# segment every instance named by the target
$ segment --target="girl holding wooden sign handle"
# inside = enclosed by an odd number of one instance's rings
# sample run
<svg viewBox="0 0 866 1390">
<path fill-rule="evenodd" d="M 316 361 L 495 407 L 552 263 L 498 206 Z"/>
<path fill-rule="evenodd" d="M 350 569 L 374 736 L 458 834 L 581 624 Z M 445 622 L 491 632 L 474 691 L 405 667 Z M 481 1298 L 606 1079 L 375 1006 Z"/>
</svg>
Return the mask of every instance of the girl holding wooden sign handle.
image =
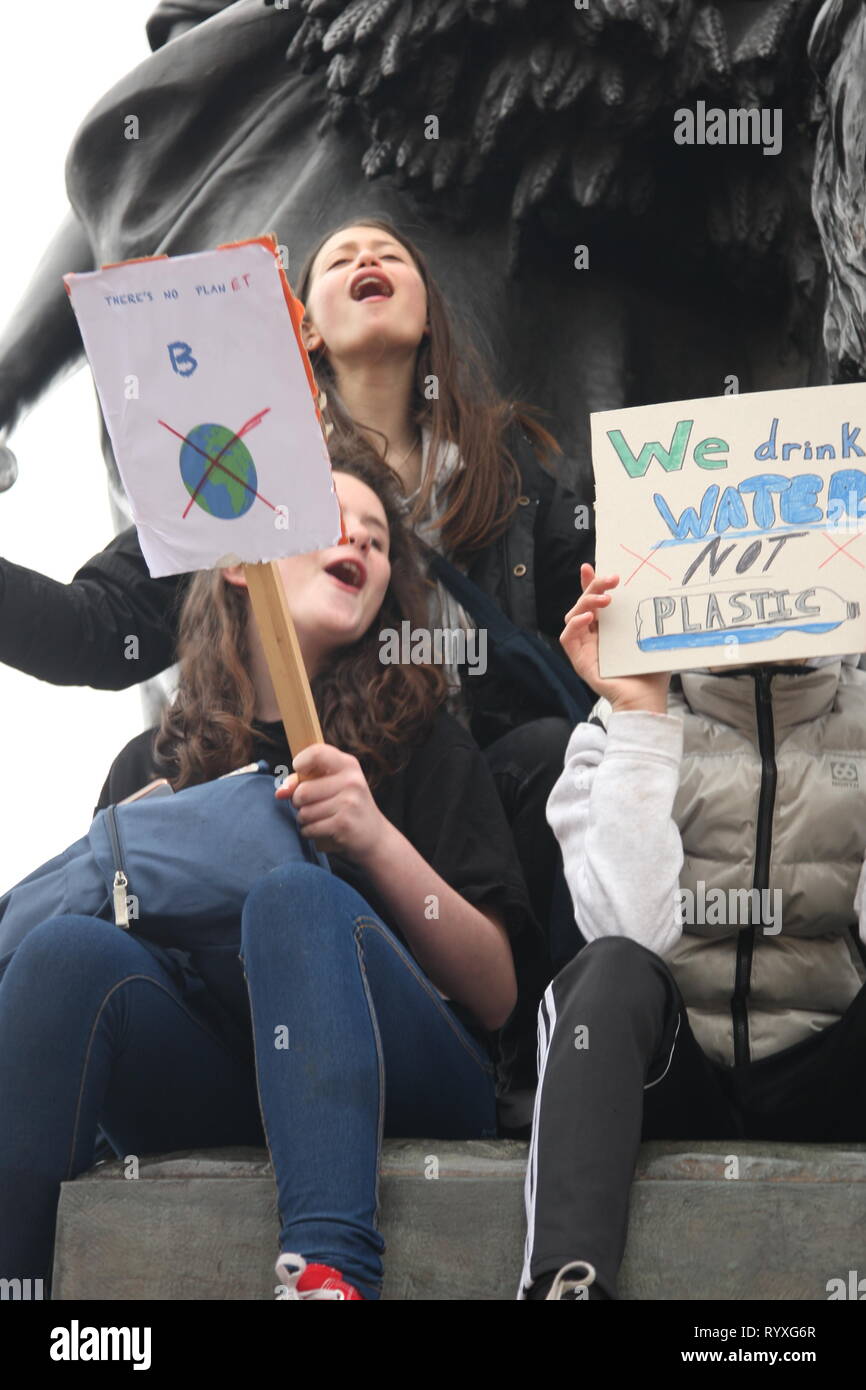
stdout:
<svg viewBox="0 0 866 1390">
<path fill-rule="evenodd" d="M 327 391 L 326 416 L 335 428 L 331 443 L 375 450 L 398 475 L 408 494 L 412 525 L 421 538 L 465 570 L 478 589 L 520 629 L 543 635 L 556 662 L 562 616 L 573 600 L 580 563 L 593 555 L 592 513 L 543 462 L 554 442 L 526 414 L 492 390 L 484 363 L 454 334 L 447 305 L 418 247 L 390 225 L 372 218 L 329 232 L 314 250 L 295 287 L 306 308 L 304 335 L 319 384 Z M 175 660 L 177 611 L 188 576 L 150 579 L 133 527 L 112 541 L 65 586 L 0 558 L 0 660 L 51 682 L 119 689 L 154 677 Z M 555 915 L 551 888 L 561 870 L 558 849 L 543 816 L 546 797 L 561 767 L 570 725 L 555 700 L 528 688 L 501 664 L 489 643 L 486 670 L 444 665 L 451 686 L 452 712 L 471 728 L 491 767 L 514 837 L 536 915 L 544 925 L 556 919 L 555 954 L 564 960 L 576 948 L 570 911 Z M 440 581 L 418 628 L 471 634 L 477 624 Z M 513 1116 L 514 1129 L 529 1121 L 531 1105 Z M 129 659 L 130 638 L 136 638 L 135 659 Z"/>
<path fill-rule="evenodd" d="M 57 916 L 33 929 L 19 946 L 0 985 L 0 1274 L 48 1279 L 59 1185 L 91 1166 L 97 1124 L 121 1155 L 267 1142 L 274 1167 L 281 1229 L 278 1296 L 293 1299 L 377 1299 L 381 1288 L 383 1243 L 376 1224 L 380 1133 L 451 1138 L 487 1137 L 496 1133 L 494 1067 L 489 1045 L 516 1003 L 515 956 L 536 933 L 492 778 L 471 737 L 442 708 L 445 681 L 434 667 L 381 667 L 376 656 L 380 623 L 415 617 L 423 599 L 412 535 L 404 528 L 392 474 L 369 461 L 334 472 L 350 543 L 278 562 L 327 743 L 306 748 L 274 794 L 293 800 L 299 832 L 331 856 L 330 869 L 290 860 L 259 880 L 247 898 L 236 939 L 223 949 L 190 953 L 202 990 L 193 994 L 145 947 L 146 917 L 129 933 L 97 917 Z M 291 761 L 240 568 L 196 575 L 180 618 L 180 687 L 155 739 L 153 729 L 131 740 L 111 768 L 100 802 L 115 802 L 162 773 L 178 791 L 264 756 L 277 769 Z"/>
</svg>

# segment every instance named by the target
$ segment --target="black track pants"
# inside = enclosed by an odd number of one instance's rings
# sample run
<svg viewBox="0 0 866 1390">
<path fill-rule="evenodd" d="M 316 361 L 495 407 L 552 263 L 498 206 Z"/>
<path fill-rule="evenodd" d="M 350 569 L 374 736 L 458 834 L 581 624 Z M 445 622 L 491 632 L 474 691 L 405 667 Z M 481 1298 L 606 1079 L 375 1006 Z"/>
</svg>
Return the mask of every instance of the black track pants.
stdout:
<svg viewBox="0 0 866 1390">
<path fill-rule="evenodd" d="M 866 988 L 861 990 L 839 1023 L 781 1052 L 734 1069 L 709 1061 L 693 1036 L 679 990 L 662 959 L 629 939 L 613 937 L 595 941 L 581 951 L 549 985 L 539 1011 L 539 1081 L 526 1186 L 528 1229 L 521 1297 L 530 1283 L 576 1259 L 595 1265 L 599 1286 L 613 1299 L 626 1238 L 629 1194 L 641 1139 L 758 1139 L 810 1142 L 866 1141 Z"/>
</svg>

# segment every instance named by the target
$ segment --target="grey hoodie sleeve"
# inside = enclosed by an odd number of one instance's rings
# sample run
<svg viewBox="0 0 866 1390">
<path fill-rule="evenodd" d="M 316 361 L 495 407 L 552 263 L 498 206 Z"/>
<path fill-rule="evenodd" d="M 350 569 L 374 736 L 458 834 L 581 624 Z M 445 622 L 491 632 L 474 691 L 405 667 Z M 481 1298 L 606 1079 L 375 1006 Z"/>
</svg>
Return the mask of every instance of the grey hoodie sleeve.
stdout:
<svg viewBox="0 0 866 1390">
<path fill-rule="evenodd" d="M 677 910 L 677 894 L 683 857 L 681 837 L 671 814 L 679 783 L 683 733 L 681 720 L 674 716 L 635 711 L 610 714 L 607 732 L 596 723 L 582 723 L 574 729 L 567 748 L 564 769 L 549 797 L 546 816 L 559 842 L 578 927 L 587 941 L 613 935 L 629 937 L 662 957 L 682 936 Z"/>
</svg>

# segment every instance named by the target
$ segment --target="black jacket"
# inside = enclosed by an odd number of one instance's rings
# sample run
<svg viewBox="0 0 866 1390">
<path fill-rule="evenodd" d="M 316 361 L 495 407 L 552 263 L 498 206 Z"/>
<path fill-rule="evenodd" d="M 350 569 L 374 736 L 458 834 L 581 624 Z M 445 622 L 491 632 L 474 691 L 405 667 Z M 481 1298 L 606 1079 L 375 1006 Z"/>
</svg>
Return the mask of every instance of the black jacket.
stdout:
<svg viewBox="0 0 866 1390">
<path fill-rule="evenodd" d="M 594 561 L 595 528 L 582 526 L 577 495 L 562 479 L 568 470 L 564 459 L 555 477 L 539 463 L 533 446 L 520 429 L 515 427 L 509 435 L 509 446 L 521 473 L 521 489 L 518 506 L 509 526 L 500 538 L 472 558 L 467 568 L 468 577 L 494 599 L 516 626 L 541 634 L 569 670 L 558 640 L 564 625 L 564 616 L 580 595 L 580 564 Z M 552 711 L 541 707 L 498 672 L 495 653 L 489 650 L 486 676 L 467 676 L 463 684 L 471 714 L 471 730 L 482 748 L 509 729 Z M 591 523 L 594 517 L 590 507 L 588 517 Z"/>
<path fill-rule="evenodd" d="M 80 569 L 67 585 L 0 558 L 0 661 L 49 683 L 119 690 L 151 678 L 176 661 L 175 644 L 178 614 L 190 576 L 150 578 L 134 527 L 129 527 Z M 522 477 L 520 502 L 505 535 L 472 558 L 467 573 L 517 625 L 544 634 L 556 649 L 564 613 L 578 597 L 580 563 L 593 558 L 594 532 L 576 527 L 577 496 L 540 464 L 528 439 L 516 427 L 508 438 Z M 483 746 L 500 733 L 542 713 L 497 674 L 495 658 L 488 652 L 488 673 L 465 679 L 475 736 Z"/>
</svg>

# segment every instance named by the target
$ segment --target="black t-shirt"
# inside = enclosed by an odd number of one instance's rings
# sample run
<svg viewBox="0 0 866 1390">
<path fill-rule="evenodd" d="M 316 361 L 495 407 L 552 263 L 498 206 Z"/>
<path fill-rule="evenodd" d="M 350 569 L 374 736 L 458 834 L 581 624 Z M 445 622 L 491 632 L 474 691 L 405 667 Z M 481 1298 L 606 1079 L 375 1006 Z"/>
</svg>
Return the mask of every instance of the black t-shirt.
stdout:
<svg viewBox="0 0 866 1390">
<path fill-rule="evenodd" d="M 424 742 L 415 748 L 405 769 L 382 779 L 372 792 L 376 805 L 450 887 L 473 905 L 498 913 L 510 937 L 519 977 L 525 962 L 530 976 L 535 979 L 535 963 L 543 952 L 541 933 L 531 913 L 510 830 L 490 770 L 470 734 L 447 713 L 439 712 Z M 113 761 L 95 809 L 116 803 L 158 776 L 171 776 L 176 769 L 157 760 L 153 748 L 155 728 L 135 736 Z M 385 905 L 361 869 L 338 855 L 328 854 L 331 870 L 356 889 L 410 950 Z M 282 723 L 254 722 L 254 728 L 277 743 L 257 738 L 249 761 L 264 759 L 272 769 L 291 768 L 292 761 Z M 467 1011 L 455 1004 L 450 1005 L 476 1036 L 486 1036 Z"/>
</svg>

